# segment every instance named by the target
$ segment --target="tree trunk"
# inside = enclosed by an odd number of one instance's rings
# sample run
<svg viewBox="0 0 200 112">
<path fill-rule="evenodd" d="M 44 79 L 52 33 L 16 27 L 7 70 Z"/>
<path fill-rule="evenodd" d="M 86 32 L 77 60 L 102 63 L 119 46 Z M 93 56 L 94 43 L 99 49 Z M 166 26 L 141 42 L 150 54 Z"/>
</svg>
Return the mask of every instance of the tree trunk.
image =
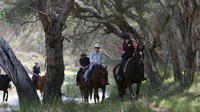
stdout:
<svg viewBox="0 0 200 112">
<path fill-rule="evenodd" d="M 191 49 L 193 48 L 189 47 L 187 51 L 188 51 L 187 53 L 185 65 L 185 73 L 183 78 L 181 82 L 181 86 L 187 88 L 191 86 L 194 80 L 194 77 L 197 67 L 195 59 L 196 59 L 196 53 L 198 52 Z"/>
<path fill-rule="evenodd" d="M 173 24 L 175 24 L 179 30 L 182 37 L 183 43 L 184 48 L 182 52 L 184 52 L 185 57 L 184 62 L 185 64 L 184 69 L 185 73 L 184 74 L 181 78 L 180 84 L 181 86 L 186 88 L 190 87 L 193 82 L 197 66 L 195 61 L 196 57 L 196 54 L 198 50 L 199 45 L 197 45 L 198 41 L 196 36 L 194 34 L 195 31 L 194 31 L 197 18 L 198 18 L 197 14 L 199 11 L 199 10 L 195 1 L 189 0 L 185 0 L 183 5 L 185 6 L 183 8 L 179 7 L 178 3 L 173 5 L 171 8 L 172 14 Z M 174 30 L 172 27 L 171 30 Z M 177 66 L 177 63 L 173 63 L 176 64 Z M 183 9 L 184 13 L 182 11 Z M 175 44 L 177 43 L 172 43 Z"/>
<path fill-rule="evenodd" d="M 50 103 L 50 104 L 55 102 L 56 101 L 61 101 L 61 95 L 62 97 L 61 91 L 61 87 L 63 83 L 64 79 L 64 69 L 63 52 L 63 44 L 62 31 L 63 31 L 61 26 L 57 28 L 62 30 L 55 31 L 55 29 L 56 25 L 52 25 L 55 26 L 49 30 L 51 32 L 45 32 L 46 53 L 47 55 L 47 79 L 44 95 L 44 99 L 42 100 L 46 103 Z"/>
<path fill-rule="evenodd" d="M 141 25 L 140 27 L 143 33 L 145 40 L 146 44 L 145 42 L 145 54 L 146 52 L 145 57 L 145 71 L 147 74 L 148 78 L 149 78 L 151 83 L 153 86 L 157 86 L 162 84 L 162 79 L 158 72 L 158 69 L 157 69 L 155 61 L 153 60 L 153 56 L 151 52 L 150 53 L 149 43 L 148 39 L 149 41 L 149 36 L 147 30 L 148 29 L 146 29 Z"/>
<path fill-rule="evenodd" d="M 43 26 L 45 34 L 46 51 L 47 59 L 47 75 L 46 84 L 44 92 L 44 100 L 43 98 L 44 103 L 53 104 L 58 102 L 62 102 L 61 86 L 62 86 L 64 79 L 64 70 L 63 51 L 63 38 L 62 33 L 64 29 L 65 23 L 66 20 L 69 15 L 73 9 L 75 0 L 64 0 L 63 5 L 60 12 L 55 9 L 59 7 L 59 5 L 57 4 L 53 4 L 53 2 L 48 0 L 37 0 L 37 3 L 39 11 L 39 18 Z M 45 12 L 45 14 L 44 14 L 40 12 Z M 61 2 L 56 1 L 59 3 Z"/>
<path fill-rule="evenodd" d="M 14 84 L 16 88 L 19 97 L 20 109 L 22 111 L 28 111 L 28 109 L 31 109 L 30 106 L 37 106 L 34 104 L 39 104 L 39 98 L 35 89 L 31 81 L 31 80 L 28 75 L 21 63 L 17 58 L 13 52 L 9 45 L 4 39 L 0 38 L 0 65 L 6 73 L 7 73 Z M 28 108 L 25 106 L 29 106 Z"/>
<path fill-rule="evenodd" d="M 178 40 L 176 39 L 178 35 L 176 33 L 177 29 L 176 31 L 176 25 L 174 19 L 173 21 L 173 16 L 171 20 L 170 20 L 171 22 L 169 23 L 171 23 L 169 27 L 169 38 L 170 48 L 172 60 L 173 67 L 174 73 L 174 80 L 176 81 L 180 81 L 182 77 L 181 67 L 180 66 L 180 62 L 178 50 L 178 44 L 177 46 Z"/>
</svg>

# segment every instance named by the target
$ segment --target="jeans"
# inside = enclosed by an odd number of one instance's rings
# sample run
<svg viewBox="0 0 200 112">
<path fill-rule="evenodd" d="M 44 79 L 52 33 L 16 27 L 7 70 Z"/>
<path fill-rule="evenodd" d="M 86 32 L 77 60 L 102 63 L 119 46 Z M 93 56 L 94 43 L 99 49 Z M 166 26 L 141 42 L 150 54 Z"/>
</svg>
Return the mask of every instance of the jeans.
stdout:
<svg viewBox="0 0 200 112">
<path fill-rule="evenodd" d="M 83 70 L 84 69 L 80 68 L 77 74 L 76 81 L 76 82 L 80 82 L 81 74 L 82 72 L 83 74 Z"/>
<path fill-rule="evenodd" d="M 126 58 L 122 57 L 121 62 L 118 73 L 121 77 L 123 74 L 123 70 L 126 63 L 128 59 L 129 58 Z"/>
<path fill-rule="evenodd" d="M 32 77 L 32 81 L 35 86 L 37 86 L 38 76 L 33 75 Z"/>
<path fill-rule="evenodd" d="M 95 64 L 90 64 L 89 69 L 85 72 L 84 77 L 85 79 L 89 80 L 91 73 L 92 70 Z"/>
</svg>

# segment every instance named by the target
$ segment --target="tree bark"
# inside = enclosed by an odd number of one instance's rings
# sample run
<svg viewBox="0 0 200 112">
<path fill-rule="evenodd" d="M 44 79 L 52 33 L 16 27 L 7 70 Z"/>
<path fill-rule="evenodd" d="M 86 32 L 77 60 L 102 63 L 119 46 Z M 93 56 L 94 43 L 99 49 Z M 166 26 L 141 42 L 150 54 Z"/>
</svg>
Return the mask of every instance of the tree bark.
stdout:
<svg viewBox="0 0 200 112">
<path fill-rule="evenodd" d="M 185 88 L 189 88 L 192 84 L 194 80 L 194 77 L 197 67 L 195 59 L 196 59 L 196 55 L 197 51 L 192 50 L 192 49 L 190 46 L 187 50 L 187 53 L 185 65 L 185 73 L 180 84 L 181 86 Z"/>
<path fill-rule="evenodd" d="M 180 84 L 181 86 L 186 88 L 190 87 L 194 79 L 194 76 L 197 68 L 197 64 L 195 63 L 196 55 L 196 54 L 198 50 L 198 44 L 197 46 L 198 41 L 194 34 L 194 31 L 197 18 L 198 20 L 198 16 L 197 14 L 199 10 L 197 6 L 196 2 L 189 0 L 185 0 L 183 3 L 184 6 L 180 7 L 177 2 L 177 4 L 173 4 L 171 8 L 172 14 L 172 18 L 178 30 L 180 31 L 182 40 L 183 40 L 183 45 L 184 49 L 182 51 L 184 54 L 184 58 L 185 56 L 184 62 L 185 66 L 183 67 L 185 72 L 181 78 Z M 177 66 L 177 63 L 173 63 L 176 64 Z M 181 11 L 183 10 L 184 12 Z M 172 43 L 175 44 L 177 43 Z M 172 30 L 174 30 L 173 28 Z"/>
<path fill-rule="evenodd" d="M 175 21 L 172 16 L 172 19 L 170 20 L 171 22 L 169 23 L 171 23 L 169 27 L 169 38 L 170 48 L 172 60 L 173 67 L 174 73 L 174 80 L 177 81 L 181 81 L 182 75 L 179 56 L 178 50 L 178 46 L 177 44 L 178 42 L 176 32 L 176 30 L 177 32 L 176 27 Z"/>
<path fill-rule="evenodd" d="M 53 4 L 53 1 L 44 0 L 46 1 L 37 0 L 37 9 L 42 12 L 38 12 L 39 18 L 43 26 L 45 34 L 46 51 L 47 59 L 47 78 L 44 93 L 44 97 L 43 99 L 44 103 L 49 104 L 53 104 L 58 102 L 62 102 L 61 86 L 62 86 L 64 79 L 64 69 L 63 50 L 63 38 L 62 33 L 64 29 L 65 23 L 66 20 L 69 15 L 73 9 L 75 0 L 64 0 L 63 5 L 61 9 L 61 11 L 57 11 L 58 6 Z M 45 14 L 42 13 L 44 12 Z"/>
<path fill-rule="evenodd" d="M 62 32 L 58 33 L 60 34 L 48 33 L 47 32 L 45 36 L 46 40 L 46 45 L 47 63 L 47 79 L 46 86 L 44 94 L 44 98 L 43 101 L 47 103 L 52 103 L 55 101 L 61 101 L 61 95 L 62 97 L 61 91 L 61 87 L 63 83 L 64 79 L 64 69 L 63 52 L 63 45 Z"/>
<path fill-rule="evenodd" d="M 7 42 L 4 39 L 0 38 L 0 65 L 3 69 L 8 75 L 14 84 L 16 88 L 18 94 L 20 106 L 20 110 L 23 111 L 29 111 L 25 109 L 30 109 L 30 107 L 24 107 L 27 106 L 37 106 L 34 104 L 39 104 L 39 98 L 35 89 L 31 81 L 31 80 L 28 75 L 21 63 L 17 58 L 13 52 L 11 48 Z"/>
<path fill-rule="evenodd" d="M 149 46 L 150 46 L 149 43 L 148 39 L 149 41 L 149 36 L 147 30 L 148 29 L 146 29 L 141 25 L 140 27 L 143 33 L 145 41 L 145 54 L 146 52 L 145 57 L 145 71 L 147 74 L 148 78 L 149 78 L 151 83 L 153 86 L 157 86 L 162 84 L 162 79 L 158 72 L 158 69 L 157 69 L 155 61 L 153 60 L 153 56 L 151 52 Z"/>
</svg>

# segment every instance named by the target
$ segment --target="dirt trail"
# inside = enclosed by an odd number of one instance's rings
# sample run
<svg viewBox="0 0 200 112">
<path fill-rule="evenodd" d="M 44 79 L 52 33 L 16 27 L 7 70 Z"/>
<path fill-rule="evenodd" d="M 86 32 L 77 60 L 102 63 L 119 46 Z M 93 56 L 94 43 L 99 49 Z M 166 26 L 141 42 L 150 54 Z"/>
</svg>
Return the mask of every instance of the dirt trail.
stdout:
<svg viewBox="0 0 200 112">
<path fill-rule="evenodd" d="M 19 110 L 19 103 L 18 96 L 16 92 L 16 89 L 14 88 L 10 89 L 9 88 L 8 102 L 2 102 L 3 100 L 3 93 L 4 92 L 0 91 L 0 112 L 15 112 Z M 75 101 L 81 103 L 82 101 L 81 97 L 76 98 L 64 96 L 62 97 L 63 101 Z M 94 103 L 93 97 L 92 99 L 89 103 L 92 103 L 90 104 Z M 99 93 L 100 99 L 102 95 L 102 94 L 100 91 Z M 110 95 L 106 94 L 106 98 L 110 97 L 108 96 Z M 39 96 L 40 96 L 40 95 L 39 91 L 37 91 Z M 40 99 L 42 99 L 41 96 Z M 101 99 L 100 100 L 101 102 Z"/>
</svg>

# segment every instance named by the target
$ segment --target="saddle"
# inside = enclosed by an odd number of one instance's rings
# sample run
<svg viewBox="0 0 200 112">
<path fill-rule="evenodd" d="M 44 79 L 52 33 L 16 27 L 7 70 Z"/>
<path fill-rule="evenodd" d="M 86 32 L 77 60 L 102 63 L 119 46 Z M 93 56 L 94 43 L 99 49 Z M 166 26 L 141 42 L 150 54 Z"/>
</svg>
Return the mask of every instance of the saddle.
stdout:
<svg viewBox="0 0 200 112">
<path fill-rule="evenodd" d="M 127 66 L 132 58 L 129 58 L 125 64 L 124 66 L 123 64 L 123 73 L 125 73 L 127 68 Z M 119 72 L 120 65 L 119 67 L 118 65 L 116 72 L 117 75 Z"/>
</svg>

